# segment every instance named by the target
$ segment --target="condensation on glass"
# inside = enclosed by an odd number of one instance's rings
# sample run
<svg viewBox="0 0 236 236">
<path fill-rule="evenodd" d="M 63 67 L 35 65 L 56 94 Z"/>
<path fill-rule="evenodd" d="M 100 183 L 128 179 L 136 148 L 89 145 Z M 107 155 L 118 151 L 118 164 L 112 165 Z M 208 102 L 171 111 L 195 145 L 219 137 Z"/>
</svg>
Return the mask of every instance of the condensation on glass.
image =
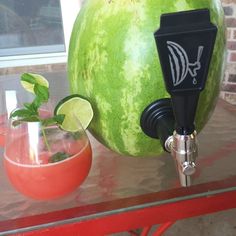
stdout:
<svg viewBox="0 0 236 236">
<path fill-rule="evenodd" d="M 63 28 L 60 0 L 39 0 L 41 1 L 33 0 L 0 0 L 0 56 L 10 56 L 45 53 L 65 52 L 65 48 Z"/>
</svg>

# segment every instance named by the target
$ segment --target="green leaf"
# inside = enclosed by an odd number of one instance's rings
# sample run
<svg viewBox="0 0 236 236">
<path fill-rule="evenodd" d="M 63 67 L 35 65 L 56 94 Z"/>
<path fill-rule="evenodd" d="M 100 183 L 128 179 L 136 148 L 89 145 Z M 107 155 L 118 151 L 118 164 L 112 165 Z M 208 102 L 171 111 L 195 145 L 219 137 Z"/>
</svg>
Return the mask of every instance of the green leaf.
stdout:
<svg viewBox="0 0 236 236">
<path fill-rule="evenodd" d="M 65 118 L 65 115 L 63 114 L 59 114 L 54 116 L 54 120 L 59 124 L 62 124 Z"/>
<path fill-rule="evenodd" d="M 20 119 L 14 120 L 12 123 L 13 126 L 16 126 L 24 122 L 39 122 L 40 121 L 38 117 L 36 116 L 30 116 L 32 117 L 27 117 Z"/>
<path fill-rule="evenodd" d="M 38 115 L 38 110 L 42 104 L 43 103 L 37 96 L 32 103 L 31 105 L 33 110 L 35 110 L 35 113 L 36 111 Z"/>
<path fill-rule="evenodd" d="M 36 78 L 30 73 L 23 73 L 21 76 L 21 80 L 24 81 L 25 81 L 32 84 L 36 84 L 37 82 Z"/>
<path fill-rule="evenodd" d="M 47 126 L 55 124 L 57 124 L 57 120 L 56 122 L 53 117 L 49 118 L 46 119 L 42 120 L 41 121 L 43 126 Z"/>
<path fill-rule="evenodd" d="M 26 109 L 31 110 L 31 108 L 32 104 L 30 103 L 25 103 L 23 104 Z"/>
<path fill-rule="evenodd" d="M 35 116 L 30 116 L 32 117 L 27 117 L 19 120 L 26 122 L 39 122 L 40 121 L 39 117 Z"/>
<path fill-rule="evenodd" d="M 32 112 L 30 110 L 26 109 L 19 109 L 14 111 L 10 114 L 10 118 L 17 117 L 17 116 L 22 117 L 27 117 L 32 115 Z"/>
<path fill-rule="evenodd" d="M 38 107 L 36 107 L 34 103 L 25 103 L 23 104 L 25 108 L 31 112 L 31 113 L 36 115 L 39 113 L 37 111 Z"/>
<path fill-rule="evenodd" d="M 55 124 L 62 124 L 63 121 L 65 117 L 65 115 L 57 115 L 53 117 L 52 117 L 42 120 L 42 124 L 45 126 L 47 126 Z"/>
<path fill-rule="evenodd" d="M 42 85 L 36 84 L 35 84 L 34 88 L 34 92 L 36 96 L 37 96 L 39 100 L 43 102 L 47 102 L 49 98 L 49 92 L 48 88 Z"/>
<path fill-rule="evenodd" d="M 79 140 L 82 136 L 81 132 L 79 131 L 75 132 L 73 132 L 72 135 L 75 140 Z"/>
<path fill-rule="evenodd" d="M 56 153 L 49 158 L 49 163 L 53 163 L 58 162 L 64 160 L 70 156 L 70 155 L 64 152 L 58 152 Z"/>
</svg>

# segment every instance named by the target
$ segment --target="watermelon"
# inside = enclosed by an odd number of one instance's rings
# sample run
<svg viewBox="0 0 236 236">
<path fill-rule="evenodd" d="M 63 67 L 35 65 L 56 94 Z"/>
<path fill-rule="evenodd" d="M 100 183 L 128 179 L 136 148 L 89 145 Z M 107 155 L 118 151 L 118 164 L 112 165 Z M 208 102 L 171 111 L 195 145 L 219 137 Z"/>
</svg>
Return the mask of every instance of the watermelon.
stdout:
<svg viewBox="0 0 236 236">
<path fill-rule="evenodd" d="M 161 14 L 189 10 L 209 8 L 211 16 L 211 20 L 218 28 L 218 32 L 207 83 L 205 89 L 201 94 L 195 121 L 198 133 L 203 127 L 212 113 L 216 103 L 220 82 L 223 76 L 225 48 L 225 31 L 223 11 L 219 0 L 177 0 L 173 1 L 161 0 L 122 0 L 118 1 L 112 0 L 87 0 L 82 7 L 74 24 L 70 41 L 68 61 L 68 75 L 71 92 L 80 94 L 91 102 L 94 110 L 94 117 L 89 128 L 94 137 L 109 148 L 121 154 L 140 157 L 157 156 L 163 151 L 159 141 L 146 136 L 140 128 L 140 117 L 143 110 L 152 102 L 158 99 L 169 97 L 164 85 L 162 73 L 153 34 L 159 27 Z"/>
</svg>

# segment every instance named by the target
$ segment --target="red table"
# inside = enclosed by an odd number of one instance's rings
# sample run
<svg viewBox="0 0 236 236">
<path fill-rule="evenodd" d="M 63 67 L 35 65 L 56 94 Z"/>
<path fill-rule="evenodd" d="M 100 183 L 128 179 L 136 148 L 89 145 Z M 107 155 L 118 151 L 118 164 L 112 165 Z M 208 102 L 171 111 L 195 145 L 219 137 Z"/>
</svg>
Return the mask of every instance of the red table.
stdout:
<svg viewBox="0 0 236 236">
<path fill-rule="evenodd" d="M 9 235 L 13 234 L 20 235 L 107 235 L 115 232 L 128 231 L 140 228 L 144 228 L 141 235 L 146 235 L 153 224 L 164 224 L 154 235 L 159 235 L 174 222 L 180 219 L 211 213 L 236 207 L 236 124 L 236 107 L 219 100 L 214 114 L 208 124 L 199 135 L 199 144 L 198 171 L 195 175 L 193 187 L 181 188 L 178 183 L 174 162 L 171 156 L 167 154 L 158 157 L 144 158 L 123 157 L 107 149 L 97 142 L 90 136 L 94 152 L 92 168 L 88 177 L 81 187 L 67 197 L 52 201 L 34 201 L 19 194 L 11 187 L 4 172 L 1 161 L 0 172 L 0 184 L 1 188 L 0 203 L 0 235 Z M 46 76 L 54 78 L 53 83 L 62 85 L 65 75 L 53 73 Z M 60 96 L 65 95 L 64 86 L 56 91 Z"/>
</svg>

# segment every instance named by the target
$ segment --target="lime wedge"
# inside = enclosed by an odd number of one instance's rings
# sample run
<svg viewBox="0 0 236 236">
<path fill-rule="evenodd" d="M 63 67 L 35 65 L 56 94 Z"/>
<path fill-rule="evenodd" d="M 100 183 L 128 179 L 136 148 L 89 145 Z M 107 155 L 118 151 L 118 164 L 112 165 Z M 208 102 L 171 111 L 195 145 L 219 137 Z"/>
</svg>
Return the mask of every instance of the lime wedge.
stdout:
<svg viewBox="0 0 236 236">
<path fill-rule="evenodd" d="M 22 86 L 25 90 L 34 94 L 34 85 L 37 84 L 44 86 L 48 88 L 49 87 L 49 83 L 48 82 L 42 75 L 31 73 L 24 73 L 21 77 L 21 84 Z"/>
<path fill-rule="evenodd" d="M 67 131 L 75 132 L 79 130 L 80 130 L 80 128 L 78 124 L 78 119 L 81 124 L 84 130 L 88 127 L 93 117 L 93 110 L 91 105 L 90 102 L 80 96 L 76 94 L 74 94 L 66 97 L 59 102 L 55 108 L 54 113 L 55 115 L 64 114 L 65 118 L 62 124 L 61 123 L 61 128 Z"/>
</svg>

